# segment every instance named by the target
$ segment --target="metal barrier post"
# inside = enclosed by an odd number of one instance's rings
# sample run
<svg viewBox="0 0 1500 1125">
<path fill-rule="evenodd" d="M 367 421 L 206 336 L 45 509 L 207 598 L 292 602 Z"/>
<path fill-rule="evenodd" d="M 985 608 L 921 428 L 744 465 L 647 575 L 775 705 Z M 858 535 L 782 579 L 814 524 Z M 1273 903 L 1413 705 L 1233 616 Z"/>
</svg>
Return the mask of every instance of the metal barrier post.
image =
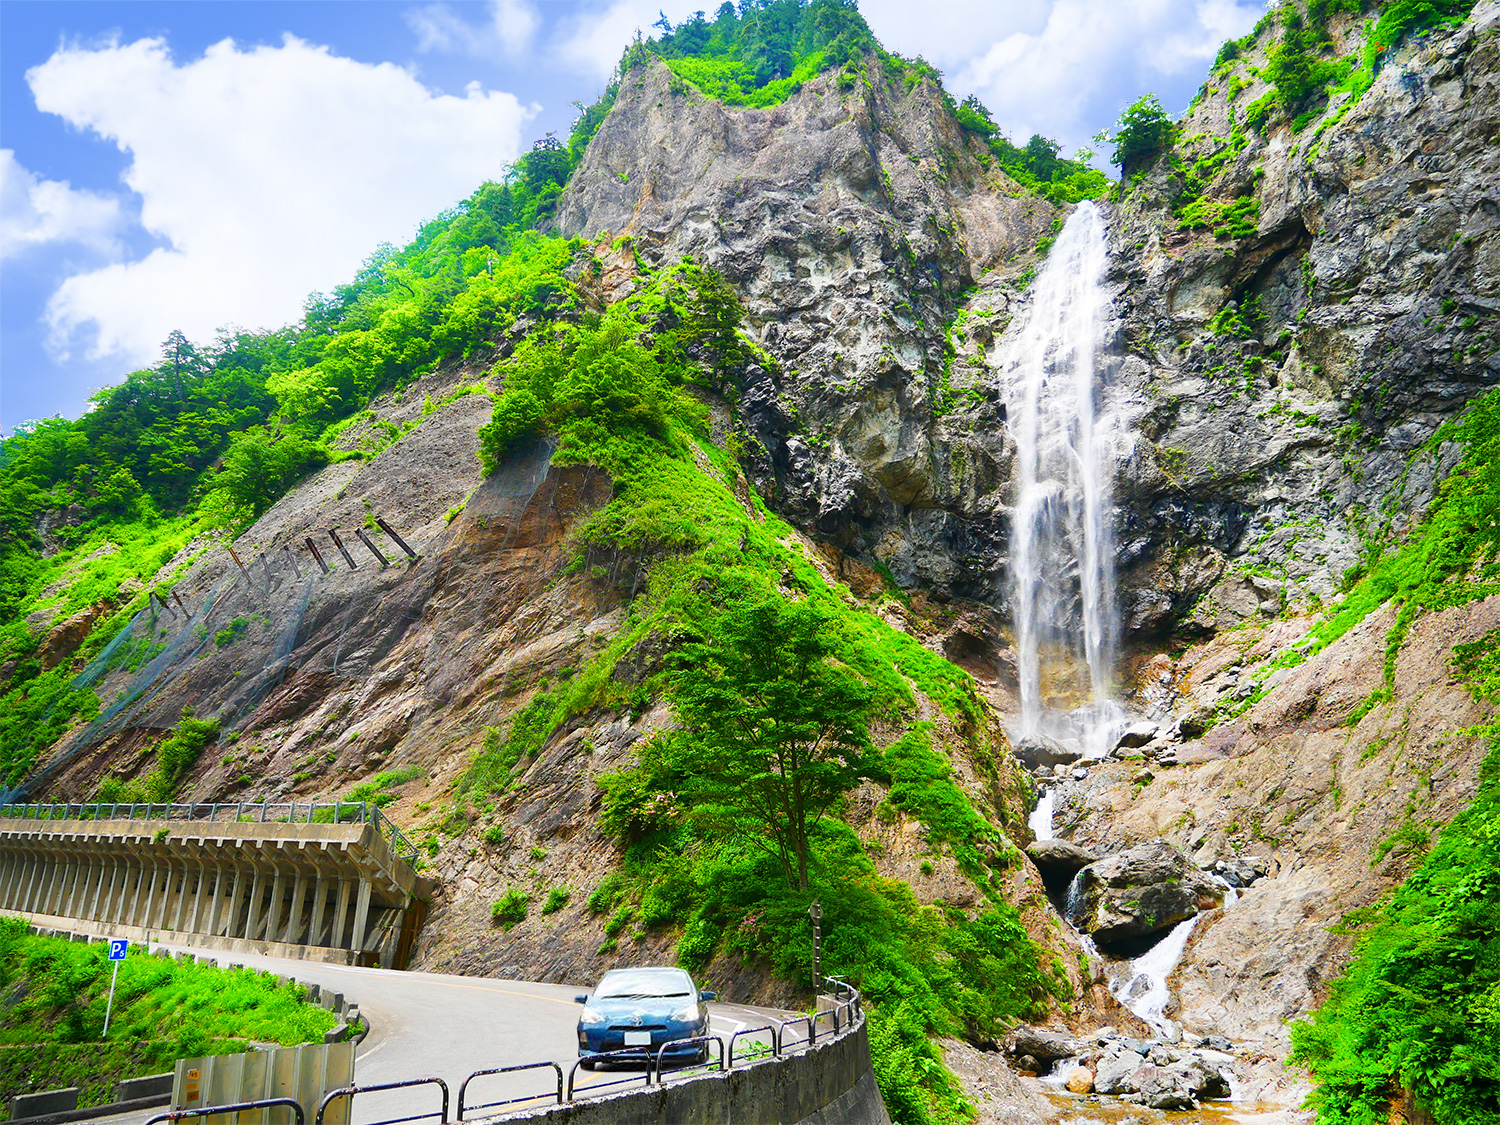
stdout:
<svg viewBox="0 0 1500 1125">
<path fill-rule="evenodd" d="M 250 1110 L 283 1107 L 289 1108 L 294 1112 L 296 1125 L 305 1125 L 305 1112 L 301 1104 L 294 1099 L 285 1097 L 271 1098 L 189 1110 L 174 1110 L 149 1118 L 145 1125 L 158 1125 L 165 1122 L 173 1122 L 202 1117 L 233 1113 Z"/>
<path fill-rule="evenodd" d="M 563 1104 L 564 1078 L 561 1066 L 555 1062 L 539 1062 L 477 1071 L 469 1075 L 460 1085 L 457 1102 L 456 1121 L 461 1123 L 464 1119 L 466 1089 L 472 1080 L 479 1077 L 551 1067 L 555 1070 L 557 1081 L 555 1095 L 557 1104 Z M 540 1099 L 546 1095 L 534 1095 L 525 1097 L 505 1099 L 499 1101 L 470 1106 L 469 1109 L 486 1109 Z"/>
<path fill-rule="evenodd" d="M 427 1113 L 387 1119 L 370 1125 L 396 1125 L 401 1122 L 415 1121 L 437 1117 L 441 1125 L 448 1125 L 449 1092 L 447 1084 L 439 1078 L 429 1077 L 366 1086 L 352 1085 L 331 1091 L 322 1098 L 315 1119 L 315 1125 L 323 1125 L 327 1108 L 336 1098 L 347 1097 L 352 1101 L 355 1095 L 425 1085 L 437 1085 L 442 1089 L 441 1113 Z"/>
</svg>

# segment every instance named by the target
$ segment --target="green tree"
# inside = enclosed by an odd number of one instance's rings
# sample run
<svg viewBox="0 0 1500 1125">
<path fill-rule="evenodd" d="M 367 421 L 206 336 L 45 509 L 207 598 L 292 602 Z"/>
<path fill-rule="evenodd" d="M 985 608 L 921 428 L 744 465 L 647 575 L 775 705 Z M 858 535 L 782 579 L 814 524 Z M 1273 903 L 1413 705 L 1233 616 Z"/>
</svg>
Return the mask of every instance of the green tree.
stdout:
<svg viewBox="0 0 1500 1125">
<path fill-rule="evenodd" d="M 1155 95 L 1148 93 L 1139 98 L 1122 113 L 1117 123 L 1115 135 L 1109 138 L 1115 145 L 1111 161 L 1122 168 L 1122 176 L 1127 177 L 1140 168 L 1146 166 L 1165 150 L 1171 138 L 1173 127 L 1171 119 Z"/>
<path fill-rule="evenodd" d="M 734 600 L 713 619 L 710 638 L 684 645 L 670 661 L 667 697 L 682 728 L 658 736 L 647 753 L 682 778 L 680 795 L 698 822 L 712 832 L 754 841 L 777 858 L 789 887 L 808 890 L 809 831 L 856 783 L 878 771 L 879 756 L 871 747 L 866 725 L 873 699 L 870 687 L 850 670 L 832 662 L 831 621 L 807 602 L 791 603 L 773 594 Z"/>
</svg>

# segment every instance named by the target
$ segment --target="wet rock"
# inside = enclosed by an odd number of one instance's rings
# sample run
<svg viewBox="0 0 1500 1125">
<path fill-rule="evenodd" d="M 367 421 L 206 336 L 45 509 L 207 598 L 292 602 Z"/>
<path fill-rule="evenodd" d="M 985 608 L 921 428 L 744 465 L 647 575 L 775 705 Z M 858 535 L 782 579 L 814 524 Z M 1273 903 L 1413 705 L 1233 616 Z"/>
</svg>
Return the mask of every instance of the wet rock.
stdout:
<svg viewBox="0 0 1500 1125">
<path fill-rule="evenodd" d="M 1139 748 L 1154 740 L 1158 734 L 1158 725 L 1147 721 L 1133 722 L 1123 730 L 1116 740 L 1114 749 L 1127 748 Z"/>
<path fill-rule="evenodd" d="M 1100 857 L 1093 852 L 1063 840 L 1037 840 L 1026 848 L 1026 853 L 1044 873 L 1056 873 L 1070 876 L 1086 866 L 1097 861 Z"/>
<path fill-rule="evenodd" d="M 1094 1091 L 1099 1094 L 1116 1095 L 1139 1092 L 1140 1085 L 1136 1075 L 1144 1065 L 1139 1055 L 1130 1052 L 1119 1055 L 1103 1057 L 1096 1065 L 1094 1076 Z"/>
<path fill-rule="evenodd" d="M 1048 1066 L 1062 1060 L 1078 1056 L 1085 1047 L 1080 1041 L 1070 1036 L 1022 1025 L 1017 1027 L 1010 1037 L 1007 1052 L 1014 1057 L 1029 1056 Z"/>
<path fill-rule="evenodd" d="M 1020 739 L 1014 746 L 1015 756 L 1029 767 L 1070 765 L 1084 756 L 1083 751 L 1077 744 L 1063 742 L 1038 733 Z"/>
<path fill-rule="evenodd" d="M 1227 1037 L 1216 1035 L 1210 1035 L 1200 1039 L 1197 1044 L 1199 1048 L 1228 1053 L 1232 1053 L 1234 1049 L 1233 1044 Z"/>
<path fill-rule="evenodd" d="M 1156 840 L 1127 850 L 1082 868 L 1069 891 L 1069 921 L 1098 941 L 1111 942 L 1155 933 L 1221 904 L 1225 889 L 1195 867 L 1189 858 L 1166 840 Z"/>
<path fill-rule="evenodd" d="M 1139 1069 L 1134 1075 L 1140 1102 L 1147 1107 L 1164 1110 L 1188 1110 L 1197 1108 L 1197 1101 L 1194 1095 L 1190 1076 L 1185 1070 L 1178 1068 L 1164 1068 L 1148 1063 Z"/>
<path fill-rule="evenodd" d="M 1028 1054 L 1019 1056 L 1014 1060 L 1016 1069 L 1021 1072 L 1035 1075 L 1041 1073 L 1042 1067 L 1041 1063 L 1035 1057 Z"/>
<path fill-rule="evenodd" d="M 1087 1094 L 1094 1091 L 1094 1075 L 1087 1067 L 1074 1067 L 1066 1078 L 1065 1087 L 1071 1092 L 1079 1094 Z"/>
</svg>

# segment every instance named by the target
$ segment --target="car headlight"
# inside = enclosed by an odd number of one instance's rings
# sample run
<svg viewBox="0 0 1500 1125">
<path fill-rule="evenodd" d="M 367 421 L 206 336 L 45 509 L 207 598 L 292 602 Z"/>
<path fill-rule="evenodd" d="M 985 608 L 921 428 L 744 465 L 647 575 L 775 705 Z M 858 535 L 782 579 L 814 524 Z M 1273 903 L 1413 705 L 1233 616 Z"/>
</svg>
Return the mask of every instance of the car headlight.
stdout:
<svg viewBox="0 0 1500 1125">
<path fill-rule="evenodd" d="M 601 1011 L 586 1007 L 579 1016 L 579 1026 L 597 1026 L 607 1023 L 607 1018 Z"/>
<path fill-rule="evenodd" d="M 685 1022 L 696 1022 L 699 1018 L 699 1009 L 696 1001 L 691 1001 L 686 1003 L 673 1013 L 673 1019 Z"/>
</svg>

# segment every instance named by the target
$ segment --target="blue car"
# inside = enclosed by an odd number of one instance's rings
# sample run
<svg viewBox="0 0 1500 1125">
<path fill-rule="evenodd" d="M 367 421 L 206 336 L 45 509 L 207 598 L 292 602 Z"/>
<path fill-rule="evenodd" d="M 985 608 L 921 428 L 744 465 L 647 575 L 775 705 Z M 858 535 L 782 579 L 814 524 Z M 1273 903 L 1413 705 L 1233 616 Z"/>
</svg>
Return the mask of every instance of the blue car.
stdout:
<svg viewBox="0 0 1500 1125">
<path fill-rule="evenodd" d="M 664 1042 L 708 1035 L 709 1015 L 705 1001 L 717 999 L 715 992 L 699 990 L 687 972 L 673 967 L 618 968 L 605 974 L 591 995 L 574 997 L 584 1007 L 578 1022 L 578 1049 L 585 1069 L 592 1069 L 596 1060 L 590 1056 L 635 1047 L 654 1058 Z M 697 1043 L 667 1049 L 664 1059 L 707 1061 L 708 1044 Z"/>
</svg>

